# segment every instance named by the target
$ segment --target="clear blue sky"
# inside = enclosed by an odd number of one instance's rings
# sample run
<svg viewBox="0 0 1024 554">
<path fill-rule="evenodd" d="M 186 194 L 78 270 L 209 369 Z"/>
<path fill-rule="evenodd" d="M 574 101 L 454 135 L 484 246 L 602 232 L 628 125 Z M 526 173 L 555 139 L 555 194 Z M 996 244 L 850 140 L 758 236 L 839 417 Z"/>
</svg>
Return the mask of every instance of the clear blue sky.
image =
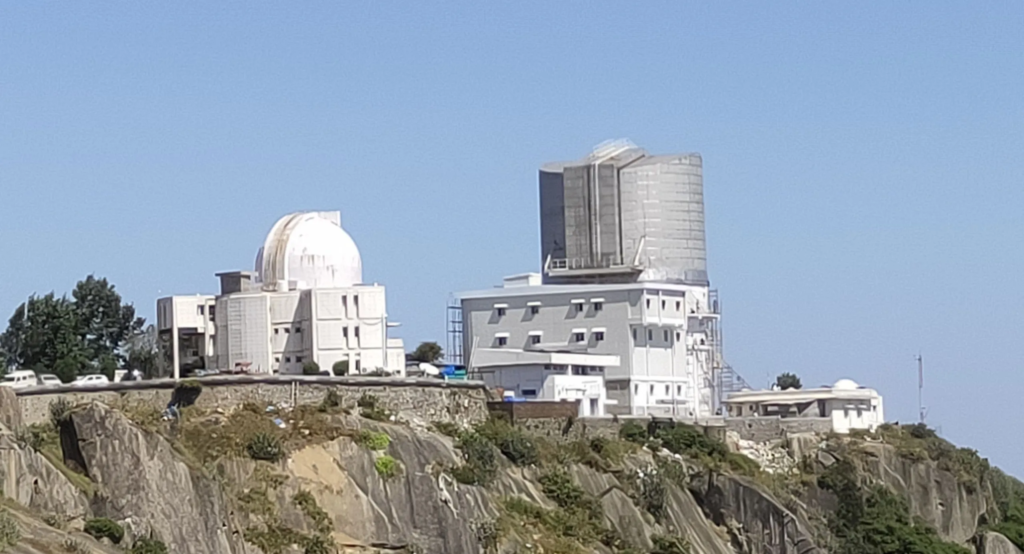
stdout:
<svg viewBox="0 0 1024 554">
<path fill-rule="evenodd" d="M 214 272 L 251 267 L 257 247 L 278 216 L 300 209 L 337 209 L 363 252 L 365 279 L 387 284 L 390 310 L 408 344 L 444 338 L 444 308 L 450 292 L 493 286 L 506 274 L 538 269 L 537 167 L 543 162 L 580 156 L 605 138 L 627 137 L 656 153 L 699 151 L 704 155 L 710 274 L 724 301 L 727 358 L 755 385 L 782 371 L 797 372 L 809 386 L 851 377 L 884 393 L 888 417 L 908 422 L 916 417 L 916 353 L 926 356 L 928 419 L 957 444 L 969 445 L 1017 475 L 1024 475 L 1021 419 L 1024 246 L 1024 5 L 1019 2 L 777 3 L 417 2 L 51 3 L 10 1 L 0 4 L 0 313 L 4 320 L 30 292 L 66 291 L 89 272 L 106 276 L 149 317 L 158 295 L 216 291 Z"/>
</svg>

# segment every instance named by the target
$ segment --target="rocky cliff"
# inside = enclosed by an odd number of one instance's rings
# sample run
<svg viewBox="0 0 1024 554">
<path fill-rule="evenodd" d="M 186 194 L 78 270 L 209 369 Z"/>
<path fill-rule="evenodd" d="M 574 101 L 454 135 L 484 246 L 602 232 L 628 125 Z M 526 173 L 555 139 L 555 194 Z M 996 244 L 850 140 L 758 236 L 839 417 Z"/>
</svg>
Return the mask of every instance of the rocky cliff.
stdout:
<svg viewBox="0 0 1024 554">
<path fill-rule="evenodd" d="M 10 506 L 0 512 L 0 546 L 6 517 L 21 531 L 13 552 L 111 552 L 116 550 L 80 532 L 87 522 L 106 517 L 125 532 L 121 547 L 132 548 L 154 539 L 174 553 L 275 554 L 289 552 L 399 552 L 467 554 L 527 552 L 819 554 L 834 549 L 827 524 L 839 506 L 834 486 L 818 485 L 837 460 L 855 460 L 861 486 L 883 485 L 906 501 L 908 522 L 917 517 L 952 544 L 976 544 L 978 554 L 1020 554 L 1003 535 L 979 532 L 992 510 L 992 492 L 983 480 L 973 480 L 949 461 L 911 458 L 904 442 L 806 437 L 763 446 L 785 450 L 769 458 L 789 457 L 784 473 L 768 473 L 684 425 L 676 434 L 647 430 L 625 440 L 601 436 L 540 437 L 499 422 L 461 428 L 446 421 L 436 428 L 365 398 L 343 401 L 326 397 L 320 405 L 292 408 L 249 404 L 233 410 L 185 408 L 178 419 L 164 421 L 153 407 L 91 403 L 54 410 L 54 423 L 23 426 L 11 412 L 0 419 L 0 481 Z"/>
</svg>

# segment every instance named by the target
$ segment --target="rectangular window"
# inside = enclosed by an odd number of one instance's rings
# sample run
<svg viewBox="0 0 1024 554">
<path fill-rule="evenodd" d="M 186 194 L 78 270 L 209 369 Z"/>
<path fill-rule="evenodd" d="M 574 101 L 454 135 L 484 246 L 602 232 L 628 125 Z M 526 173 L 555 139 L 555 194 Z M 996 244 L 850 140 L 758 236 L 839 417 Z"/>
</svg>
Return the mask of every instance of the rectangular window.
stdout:
<svg viewBox="0 0 1024 554">
<path fill-rule="evenodd" d="M 360 359 L 356 359 L 355 362 L 355 371 L 357 372 L 361 372 L 361 361 Z"/>
<path fill-rule="evenodd" d="M 277 335 L 278 335 L 280 330 L 277 328 L 274 329 L 274 334 Z"/>
<path fill-rule="evenodd" d="M 664 330 L 663 333 L 664 340 L 665 342 L 669 342 L 670 340 L 670 331 L 668 330 Z"/>
<path fill-rule="evenodd" d="M 344 338 L 348 338 L 349 333 L 348 332 L 348 327 L 343 327 L 343 336 Z"/>
<path fill-rule="evenodd" d="M 354 295 L 353 298 L 353 306 L 356 308 L 358 308 L 359 304 L 358 297 L 359 299 L 358 295 Z"/>
<path fill-rule="evenodd" d="M 286 334 L 290 334 L 290 328 L 286 328 L 288 327 L 284 328 L 284 333 Z"/>
<path fill-rule="evenodd" d="M 497 314 L 500 318 L 501 317 L 506 315 L 506 309 L 504 308 L 497 308 Z"/>
<path fill-rule="evenodd" d="M 649 329 L 647 331 L 647 340 L 649 341 L 653 341 L 653 331 Z"/>
<path fill-rule="evenodd" d="M 650 396 L 652 396 L 654 395 L 655 387 L 653 384 L 649 386 L 649 392 Z"/>
<path fill-rule="evenodd" d="M 531 305 L 530 310 L 531 315 L 535 315 L 539 314 L 540 307 L 538 306 L 532 306 Z"/>
<path fill-rule="evenodd" d="M 578 304 L 574 304 L 574 309 L 575 313 L 582 313 L 585 306 L 581 303 L 576 303 Z"/>
<path fill-rule="evenodd" d="M 347 296 L 344 296 L 344 294 L 341 298 L 342 307 L 347 310 Z"/>
<path fill-rule="evenodd" d="M 595 341 L 599 342 L 604 340 L 604 332 L 599 331 L 594 333 L 594 337 Z"/>
<path fill-rule="evenodd" d="M 662 300 L 661 303 L 661 309 L 664 310 L 666 309 L 666 304 L 668 303 L 664 300 Z"/>
<path fill-rule="evenodd" d="M 675 304 L 675 309 L 677 312 L 681 310 L 681 301 L 676 301 Z"/>
<path fill-rule="evenodd" d="M 530 338 L 530 344 L 531 344 L 535 345 L 540 343 L 542 338 L 538 335 L 531 335 Z"/>
<path fill-rule="evenodd" d="M 635 385 L 634 386 L 634 395 L 637 396 L 639 395 L 639 385 L 637 384 Z"/>
<path fill-rule="evenodd" d="M 650 298 L 647 298 L 646 301 L 646 308 L 650 309 L 650 305 L 651 303 Z"/>
<path fill-rule="evenodd" d="M 295 327 L 295 333 L 301 333 L 302 331 L 301 327 Z"/>
<path fill-rule="evenodd" d="M 636 341 L 638 337 L 637 328 L 634 327 L 632 330 L 632 336 L 634 341 Z"/>
<path fill-rule="evenodd" d="M 585 342 L 586 338 L 584 333 L 574 333 L 573 335 L 574 341 L 578 343 Z"/>
<path fill-rule="evenodd" d="M 599 312 L 603 310 L 603 303 L 601 302 L 597 302 L 593 304 L 595 312 Z"/>
<path fill-rule="evenodd" d="M 670 385 L 665 384 L 665 396 L 669 396 L 670 394 Z"/>
<path fill-rule="evenodd" d="M 205 307 L 201 305 L 197 306 L 197 315 L 199 315 L 201 316 L 205 314 Z"/>
<path fill-rule="evenodd" d="M 522 396 L 525 397 L 536 397 L 537 393 L 537 389 L 522 389 Z"/>
<path fill-rule="evenodd" d="M 214 321 L 215 319 L 215 307 L 216 306 L 212 305 L 209 308 L 209 317 L 210 321 Z"/>
<path fill-rule="evenodd" d="M 280 357 L 275 357 L 275 363 L 280 363 L 281 359 Z"/>
<path fill-rule="evenodd" d="M 507 345 L 507 337 L 497 337 L 496 340 L 496 344 L 499 346 L 503 346 Z"/>
<path fill-rule="evenodd" d="M 291 362 L 291 358 L 289 357 L 285 357 L 285 363 L 289 363 Z"/>
<path fill-rule="evenodd" d="M 361 337 L 360 336 L 360 331 L 358 326 L 357 326 L 353 328 L 354 337 L 357 338 Z"/>
<path fill-rule="evenodd" d="M 677 331 L 676 334 L 676 339 L 677 341 L 681 340 L 681 333 Z"/>
<path fill-rule="evenodd" d="M 682 391 L 682 385 L 678 385 L 677 388 L 677 396 L 682 396 L 683 392 Z"/>
<path fill-rule="evenodd" d="M 296 361 L 297 363 L 301 363 L 303 362 L 303 358 L 301 357 L 296 357 Z"/>
</svg>

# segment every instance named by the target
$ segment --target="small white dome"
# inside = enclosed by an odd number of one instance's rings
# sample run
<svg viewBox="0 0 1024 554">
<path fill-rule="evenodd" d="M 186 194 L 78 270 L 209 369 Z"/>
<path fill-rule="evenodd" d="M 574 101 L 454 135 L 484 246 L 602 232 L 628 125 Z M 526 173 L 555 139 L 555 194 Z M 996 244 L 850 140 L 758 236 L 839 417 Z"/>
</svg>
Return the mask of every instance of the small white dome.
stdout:
<svg viewBox="0 0 1024 554">
<path fill-rule="evenodd" d="M 833 389 L 842 390 L 855 390 L 859 389 L 859 385 L 855 382 L 849 379 L 839 379 L 832 387 Z"/>
<path fill-rule="evenodd" d="M 361 258 L 355 242 L 340 226 L 338 213 L 307 212 L 287 215 L 275 224 L 257 255 L 256 268 L 260 280 L 267 289 L 275 288 L 282 282 L 299 289 L 348 287 L 362 282 Z"/>
</svg>

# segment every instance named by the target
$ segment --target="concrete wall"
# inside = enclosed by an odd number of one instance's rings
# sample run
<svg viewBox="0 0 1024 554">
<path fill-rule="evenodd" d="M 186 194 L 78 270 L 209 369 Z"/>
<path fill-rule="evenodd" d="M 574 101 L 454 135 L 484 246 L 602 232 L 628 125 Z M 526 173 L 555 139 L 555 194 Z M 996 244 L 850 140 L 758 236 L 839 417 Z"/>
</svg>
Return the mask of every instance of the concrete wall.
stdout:
<svg viewBox="0 0 1024 554">
<path fill-rule="evenodd" d="M 374 378 L 366 377 L 318 378 L 295 376 L 262 376 L 258 377 L 221 377 L 202 380 L 203 390 L 195 405 L 203 409 L 229 409 L 247 402 L 266 404 L 319 404 L 329 390 L 335 390 L 345 406 L 354 406 L 359 397 L 365 394 L 376 395 L 383 406 L 408 418 L 414 418 L 426 423 L 441 421 L 460 423 L 475 423 L 487 418 L 486 393 L 481 382 L 448 382 L 430 379 Z M 173 395 L 174 382 L 170 380 L 110 384 L 106 387 L 86 389 L 67 387 L 18 391 L 17 398 L 25 425 L 49 420 L 49 404 L 60 396 L 76 403 L 97 401 L 109 404 L 117 402 L 135 402 L 150 403 L 163 410 Z"/>
<path fill-rule="evenodd" d="M 831 418 L 791 418 L 769 417 L 751 417 L 747 418 L 729 418 L 725 420 L 728 430 L 738 433 L 741 438 L 747 440 L 762 442 L 784 438 L 787 434 L 802 433 L 814 433 L 825 434 L 833 431 L 833 424 Z"/>
</svg>

